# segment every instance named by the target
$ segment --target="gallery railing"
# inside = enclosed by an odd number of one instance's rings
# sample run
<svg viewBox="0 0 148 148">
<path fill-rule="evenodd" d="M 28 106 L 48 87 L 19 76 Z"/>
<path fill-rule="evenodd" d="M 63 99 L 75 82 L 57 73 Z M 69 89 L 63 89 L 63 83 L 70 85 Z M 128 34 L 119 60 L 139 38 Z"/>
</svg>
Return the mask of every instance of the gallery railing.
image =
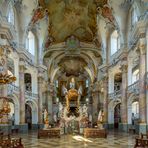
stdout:
<svg viewBox="0 0 148 148">
<path fill-rule="evenodd" d="M 13 84 L 8 84 L 7 90 L 9 91 L 7 91 L 8 95 L 11 95 L 15 93 L 19 93 L 19 87 Z"/>
<path fill-rule="evenodd" d="M 29 98 L 30 99 L 38 99 L 38 94 L 32 93 L 31 91 L 27 91 L 27 89 L 25 92 L 25 96 Z"/>
<path fill-rule="evenodd" d="M 119 91 L 114 91 L 114 92 L 109 94 L 109 99 L 117 99 L 121 97 L 121 90 L 117 90 Z"/>
<path fill-rule="evenodd" d="M 137 93 L 135 94 L 139 93 L 139 80 L 135 82 L 129 86 L 128 85 L 127 91 L 130 93 Z"/>
</svg>

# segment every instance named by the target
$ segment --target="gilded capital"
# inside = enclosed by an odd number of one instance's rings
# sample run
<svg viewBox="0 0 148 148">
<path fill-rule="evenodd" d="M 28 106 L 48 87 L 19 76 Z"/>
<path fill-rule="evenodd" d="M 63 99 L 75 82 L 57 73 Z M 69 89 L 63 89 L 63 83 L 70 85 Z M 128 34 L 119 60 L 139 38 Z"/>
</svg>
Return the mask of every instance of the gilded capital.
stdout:
<svg viewBox="0 0 148 148">
<path fill-rule="evenodd" d="M 138 44 L 139 50 L 139 51 L 141 55 L 146 54 L 146 39 L 144 38 L 140 38 L 139 41 L 139 46 Z"/>
<path fill-rule="evenodd" d="M 124 73 L 126 73 L 128 69 L 128 65 L 129 64 L 125 63 L 121 65 L 121 71 Z"/>
</svg>

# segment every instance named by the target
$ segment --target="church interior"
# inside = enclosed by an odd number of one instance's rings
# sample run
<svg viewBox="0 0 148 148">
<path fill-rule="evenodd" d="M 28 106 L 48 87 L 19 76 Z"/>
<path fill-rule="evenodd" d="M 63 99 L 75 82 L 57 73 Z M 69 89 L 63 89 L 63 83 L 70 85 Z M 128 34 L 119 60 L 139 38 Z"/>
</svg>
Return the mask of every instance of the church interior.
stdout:
<svg viewBox="0 0 148 148">
<path fill-rule="evenodd" d="M 0 0 L 0 148 L 72 148 L 76 147 L 83 148 L 144 148 L 148 147 L 148 45 L 148 0 Z"/>
</svg>

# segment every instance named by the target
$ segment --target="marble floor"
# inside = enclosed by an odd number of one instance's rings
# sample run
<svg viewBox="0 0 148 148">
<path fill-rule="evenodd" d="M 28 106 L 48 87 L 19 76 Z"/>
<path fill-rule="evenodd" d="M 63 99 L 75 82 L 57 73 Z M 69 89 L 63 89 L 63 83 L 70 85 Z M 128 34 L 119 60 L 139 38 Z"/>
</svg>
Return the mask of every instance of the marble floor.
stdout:
<svg viewBox="0 0 148 148">
<path fill-rule="evenodd" d="M 37 133 L 33 132 L 34 133 L 30 132 L 29 134 L 13 135 L 16 137 L 20 137 L 23 139 L 23 143 L 25 147 L 26 148 L 133 148 L 135 140 L 134 139 L 135 135 L 124 133 L 113 132 L 109 132 L 107 139 L 99 138 L 94 138 L 96 139 L 90 138 L 84 138 L 83 136 L 75 135 L 64 135 L 60 137 L 62 138 L 54 138 L 48 139 L 50 138 L 45 138 L 37 139 Z"/>
</svg>

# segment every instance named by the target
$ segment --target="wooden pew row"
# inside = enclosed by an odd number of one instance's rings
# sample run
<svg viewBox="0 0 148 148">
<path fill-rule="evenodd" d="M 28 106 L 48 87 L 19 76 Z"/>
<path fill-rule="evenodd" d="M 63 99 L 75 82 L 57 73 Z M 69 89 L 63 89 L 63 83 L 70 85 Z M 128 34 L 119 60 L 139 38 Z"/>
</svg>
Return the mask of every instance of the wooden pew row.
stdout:
<svg viewBox="0 0 148 148">
<path fill-rule="evenodd" d="M 148 133 L 146 134 L 144 134 L 140 133 L 142 134 L 138 137 L 135 137 L 135 144 L 134 148 L 148 148 Z"/>
<path fill-rule="evenodd" d="M 50 129 L 45 130 L 43 129 L 38 130 L 38 138 L 44 137 L 48 138 L 46 137 L 50 138 L 55 137 L 60 138 L 60 129 L 56 128 L 58 129 L 54 128 L 52 128 Z"/>
<path fill-rule="evenodd" d="M 9 134 L 7 135 L 3 135 L 5 134 L 1 132 L 0 135 L 0 147 L 3 148 L 24 148 L 23 144 L 22 143 L 22 139 L 21 138 L 13 139 L 11 138 Z"/>
</svg>

